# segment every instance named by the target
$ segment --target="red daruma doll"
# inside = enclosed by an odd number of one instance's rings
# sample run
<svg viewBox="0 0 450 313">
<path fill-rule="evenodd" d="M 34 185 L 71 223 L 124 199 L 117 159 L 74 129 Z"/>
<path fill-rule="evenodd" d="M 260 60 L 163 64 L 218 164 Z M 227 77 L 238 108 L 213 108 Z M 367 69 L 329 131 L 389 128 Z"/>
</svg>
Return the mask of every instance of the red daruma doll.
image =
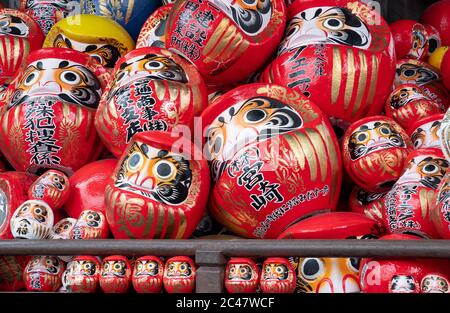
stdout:
<svg viewBox="0 0 450 313">
<path fill-rule="evenodd" d="M 169 293 L 192 293 L 195 287 L 196 269 L 194 261 L 188 257 L 182 256 L 177 256 L 171 258 L 167 260 L 164 271 L 164 275 L 163 282 L 165 290 Z"/>
<path fill-rule="evenodd" d="M 0 142 L 4 155 L 16 170 L 35 172 L 44 169 L 56 169 L 70 174 L 85 164 L 96 159 L 103 149 L 94 126 L 94 118 L 97 106 L 109 75 L 104 68 L 92 58 L 85 54 L 74 50 L 55 48 L 37 50 L 30 54 L 24 68 L 18 72 L 13 83 L 8 87 L 4 101 L 0 101 L 0 107 L 6 108 L 4 114 L 0 118 Z"/>
<path fill-rule="evenodd" d="M 99 281 L 101 289 L 106 293 L 126 293 L 129 289 L 131 278 L 131 265 L 126 257 L 118 255 L 106 257 L 103 261 Z"/>
<path fill-rule="evenodd" d="M 294 269 L 288 259 L 282 258 L 273 257 L 265 260 L 262 267 L 260 286 L 263 293 L 293 293 L 295 289 L 296 285 L 296 277 Z"/>
<path fill-rule="evenodd" d="M 253 238 L 275 238 L 295 221 L 312 214 L 335 209 L 341 185 L 341 170 L 340 155 L 336 137 L 328 121 L 316 105 L 292 89 L 268 84 L 251 84 L 241 86 L 221 96 L 202 113 L 202 121 L 206 138 L 205 150 L 210 162 L 211 174 L 215 184 L 210 197 L 210 211 L 216 220 L 238 235 Z"/>
<path fill-rule="evenodd" d="M 360 120 L 352 124 L 347 130 L 342 143 L 343 161 L 346 171 L 355 183 L 366 190 L 372 192 L 381 192 L 389 190 L 402 173 L 408 153 L 412 150 L 412 144 L 410 139 L 404 130 L 393 119 L 383 116 L 372 116 Z"/>
<path fill-rule="evenodd" d="M 77 256 L 67 265 L 68 269 L 65 274 L 65 286 L 67 291 L 77 293 L 93 293 L 98 289 L 99 279 L 101 268 L 100 263 L 96 257 L 90 256 Z"/>
<path fill-rule="evenodd" d="M 29 190 L 28 195 L 30 199 L 40 200 L 45 202 L 53 209 L 59 209 L 66 202 L 69 197 L 70 191 L 70 187 L 69 178 L 63 173 L 59 171 L 53 170 L 49 170 L 37 179 L 32 185 Z"/>
<path fill-rule="evenodd" d="M 61 278 L 65 268 L 64 262 L 59 259 L 60 258 L 49 256 L 34 256 L 29 262 L 24 271 L 24 278 L 25 286 L 28 291 L 34 291 L 53 292 L 57 290 L 61 285 Z"/>
<path fill-rule="evenodd" d="M 145 256 L 136 260 L 134 267 L 132 278 L 133 288 L 139 293 L 157 293 L 161 292 L 163 282 L 164 268 L 164 264 L 160 258 L 153 256 Z"/>
<path fill-rule="evenodd" d="M 230 258 L 227 264 L 225 275 L 225 286 L 228 293 L 255 293 L 258 287 L 260 274 L 260 271 L 255 261 L 249 258 Z"/>
</svg>

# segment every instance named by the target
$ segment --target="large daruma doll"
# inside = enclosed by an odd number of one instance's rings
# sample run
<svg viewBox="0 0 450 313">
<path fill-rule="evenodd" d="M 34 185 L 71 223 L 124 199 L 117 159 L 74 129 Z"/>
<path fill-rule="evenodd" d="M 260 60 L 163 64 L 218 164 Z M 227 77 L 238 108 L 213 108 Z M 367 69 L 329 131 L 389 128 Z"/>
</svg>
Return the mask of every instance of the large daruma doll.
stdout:
<svg viewBox="0 0 450 313">
<path fill-rule="evenodd" d="M 143 132 L 135 135 L 125 150 L 111 179 L 105 190 L 106 216 L 115 239 L 137 238 L 142 239 L 161 239 L 165 238 L 178 239 L 186 239 L 191 235 L 200 221 L 204 213 L 209 190 L 209 174 L 207 162 L 203 159 L 200 151 L 192 142 L 184 137 L 166 132 L 153 131 L 155 132 Z"/>
<path fill-rule="evenodd" d="M 386 22 L 376 11 L 360 1 L 338 0 L 306 0 L 293 2 L 288 9 L 288 24 L 285 38 L 278 49 L 278 57 L 270 64 L 261 77 L 263 81 L 289 87 L 311 98 L 327 115 L 352 122 L 362 117 L 380 113 L 392 85 L 395 71 L 395 55 L 392 35 Z"/>
<path fill-rule="evenodd" d="M 297 220 L 319 212 L 335 209 L 341 183 L 341 169 L 340 154 L 336 137 L 333 132 L 327 119 L 315 105 L 305 97 L 291 89 L 274 85 L 252 84 L 239 87 L 223 95 L 203 112 L 202 121 L 206 138 L 205 152 L 210 162 L 211 173 L 215 184 L 211 194 L 209 208 L 215 219 L 240 236 L 255 238 L 275 238 L 290 225 Z"/>
<path fill-rule="evenodd" d="M 37 50 L 29 55 L 26 67 L 18 73 L 15 79 L 6 92 L 5 101 L 0 102 L 0 107 L 6 106 L 6 111 L 0 119 L 2 127 L 0 127 L 0 141 L 3 153 L 16 170 L 34 172 L 44 169 L 57 169 L 70 174 L 85 164 L 96 159 L 99 155 L 103 148 L 97 135 L 94 124 L 95 112 L 108 76 L 106 70 L 92 58 L 85 54 L 73 50 L 53 48 Z"/>
<path fill-rule="evenodd" d="M 225 85 L 245 79 L 262 66 L 271 56 L 282 37 L 284 31 L 286 18 L 286 10 L 284 0 L 258 1 L 207 0 L 184 0 L 175 2 L 169 17 L 166 30 L 166 47 L 176 50 L 194 63 L 209 85 Z"/>
<path fill-rule="evenodd" d="M 207 104 L 207 90 L 202 78 L 194 66 L 181 57 L 169 51 L 154 47 L 148 47 L 134 50 L 119 60 L 114 69 L 113 74 L 114 78 L 109 85 L 107 90 L 102 97 L 95 121 L 97 130 L 105 145 L 116 157 L 120 157 L 133 135 L 139 132 L 156 130 L 163 131 L 170 131 L 181 125 L 192 127 L 195 116 L 199 115 Z"/>
</svg>

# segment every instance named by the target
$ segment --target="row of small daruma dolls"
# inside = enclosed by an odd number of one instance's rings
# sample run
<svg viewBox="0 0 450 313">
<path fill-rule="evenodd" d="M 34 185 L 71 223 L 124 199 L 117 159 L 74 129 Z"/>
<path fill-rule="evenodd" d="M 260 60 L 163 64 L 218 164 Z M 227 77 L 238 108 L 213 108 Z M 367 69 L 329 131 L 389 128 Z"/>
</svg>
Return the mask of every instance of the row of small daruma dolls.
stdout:
<svg viewBox="0 0 450 313">
<path fill-rule="evenodd" d="M 168 259 L 164 262 L 162 258 L 154 256 L 144 256 L 134 260 L 120 255 L 107 256 L 103 261 L 98 257 L 92 256 L 59 257 L 53 256 L 35 256 L 30 259 L 23 272 L 23 280 L 27 290 L 35 292 L 56 292 L 93 293 L 101 291 L 105 293 L 126 293 L 134 290 L 139 293 L 160 293 L 164 290 L 168 293 L 194 293 L 196 273 L 197 269 L 195 263 L 189 256 L 176 256 Z M 294 270 L 288 259 L 275 257 L 266 259 L 262 265 L 262 273 L 254 260 L 247 258 L 230 258 L 227 264 L 224 283 L 228 293 L 253 293 L 259 290 L 264 293 L 290 293 L 294 292 L 296 285 Z"/>
</svg>

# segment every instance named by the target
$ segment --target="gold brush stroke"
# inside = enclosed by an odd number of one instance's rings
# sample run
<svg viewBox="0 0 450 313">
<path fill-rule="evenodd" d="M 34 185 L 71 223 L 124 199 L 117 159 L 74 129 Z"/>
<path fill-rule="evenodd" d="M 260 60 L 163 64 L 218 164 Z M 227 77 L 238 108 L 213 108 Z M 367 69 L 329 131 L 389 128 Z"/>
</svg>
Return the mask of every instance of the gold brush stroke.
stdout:
<svg viewBox="0 0 450 313">
<path fill-rule="evenodd" d="M 157 207 L 157 211 L 158 215 L 157 219 L 157 223 L 154 236 L 152 237 L 155 238 L 160 238 L 162 233 L 163 228 L 165 223 L 165 212 L 164 208 L 160 205 L 158 203 Z"/>
<path fill-rule="evenodd" d="M 361 51 L 359 51 L 358 56 L 359 54 L 360 64 L 360 70 L 357 94 L 355 103 L 352 112 L 352 118 L 354 118 L 358 112 L 361 105 L 363 96 L 366 89 L 367 77 L 367 60 L 365 54 Z"/>
<path fill-rule="evenodd" d="M 333 57 L 332 78 L 332 98 L 331 100 L 333 104 L 335 104 L 338 98 L 341 84 L 342 66 L 342 62 L 339 49 L 337 47 L 333 47 Z"/>
<path fill-rule="evenodd" d="M 166 230 L 164 236 L 164 238 L 168 239 L 172 237 L 175 227 L 175 214 L 173 208 L 168 208 L 167 213 L 167 225 Z"/>
<path fill-rule="evenodd" d="M 369 91 L 368 96 L 367 105 L 369 105 L 373 104 L 376 89 L 378 77 L 378 58 L 374 55 L 372 55 L 372 59 L 371 76 Z"/>
<path fill-rule="evenodd" d="M 186 112 L 188 110 L 190 102 L 191 102 L 191 96 L 190 89 L 183 86 L 184 87 L 180 88 L 180 109 L 182 113 Z"/>
<path fill-rule="evenodd" d="M 79 129 L 83 120 L 83 109 L 79 106 L 77 106 L 76 111 L 76 127 Z M 88 125 L 93 125 L 93 121 L 92 120 L 94 116 L 93 112 L 91 111 L 87 111 L 88 123 Z"/>
<path fill-rule="evenodd" d="M 8 38 L 4 36 L 1 36 L 0 39 L 0 50 L 1 48 L 0 55 L 0 59 L 2 64 L 6 64 L 6 56 L 8 52 L 7 50 L 3 48 L 3 44 Z"/>
<path fill-rule="evenodd" d="M 201 114 L 202 106 L 201 91 L 200 93 L 199 85 L 194 85 L 190 88 L 192 89 L 194 105 L 194 112 L 195 116 L 199 115 Z"/>
<path fill-rule="evenodd" d="M 306 129 L 306 134 L 309 140 L 310 140 L 315 151 L 319 161 L 318 165 L 320 166 L 321 176 L 321 181 L 325 181 L 327 175 L 328 167 L 327 152 L 321 137 L 316 130 L 310 129 Z"/>
<path fill-rule="evenodd" d="M 244 40 L 243 36 L 239 33 L 238 32 L 231 42 L 224 53 L 223 53 L 221 57 L 224 61 L 225 60 L 229 59 L 236 50 L 240 47 Z"/>
<path fill-rule="evenodd" d="M 203 50 L 203 52 L 207 57 L 209 54 L 222 36 L 225 31 L 227 28 L 229 23 L 229 19 L 226 18 L 221 21 L 209 40 Z"/>
<path fill-rule="evenodd" d="M 147 217 L 145 220 L 145 226 L 143 234 L 143 238 L 147 238 L 150 232 L 154 222 L 154 211 L 155 211 L 153 203 L 149 202 L 147 204 Z M 142 205 L 145 205 L 145 201 L 144 204 Z"/>
<path fill-rule="evenodd" d="M 8 55 L 11 51 L 11 46 L 10 39 L 9 37 L 6 41 L 5 39 L 5 50 L 7 54 L 8 52 Z M 11 59 L 7 58 L 5 64 L 7 64 L 10 69 L 11 67 Z"/>
<path fill-rule="evenodd" d="M 317 167 L 317 160 L 315 155 L 316 153 L 314 149 L 306 135 L 300 132 L 296 132 L 295 135 L 303 150 L 305 154 L 308 164 L 310 171 L 310 176 L 312 181 L 315 182 L 317 179 L 318 170 Z"/>
<path fill-rule="evenodd" d="M 355 68 L 354 55 L 352 49 L 347 49 L 347 78 L 345 90 L 344 105 L 344 110 L 347 110 L 349 106 L 352 96 L 354 88 L 355 74 Z"/>
<path fill-rule="evenodd" d="M 335 196 L 339 196 L 336 192 L 337 187 L 339 182 L 339 174 L 338 176 L 339 168 L 339 161 L 336 148 L 327 127 L 322 123 L 316 127 L 326 144 L 328 154 L 328 158 L 330 161 L 331 172 L 332 180 L 332 184 L 329 189 L 330 189 L 330 201 L 334 201 Z"/>
<path fill-rule="evenodd" d="M 12 65 L 12 69 L 14 69 L 18 64 L 20 53 L 22 49 L 22 45 L 20 43 L 19 38 L 15 37 L 14 36 L 13 45 L 13 58 L 10 60 L 13 62 Z M 24 55 L 26 55 L 25 53 Z"/>
<path fill-rule="evenodd" d="M 224 51 L 226 47 L 231 40 L 236 34 L 236 27 L 232 25 L 225 32 L 223 36 L 220 41 L 212 52 L 207 56 L 213 59 L 217 59 Z"/>
<path fill-rule="evenodd" d="M 292 150 L 295 156 L 295 157 L 299 164 L 302 171 L 305 167 L 305 156 L 298 141 L 297 141 L 295 136 L 292 136 L 291 134 L 290 134 L 283 135 L 289 146 Z"/>
<path fill-rule="evenodd" d="M 8 121 L 10 110 L 9 110 L 5 112 L 2 118 L 3 118 L 3 132 L 6 134 L 8 130 Z"/>
<path fill-rule="evenodd" d="M 186 217 L 184 212 L 182 209 L 178 209 L 179 220 L 179 228 L 175 238 L 173 239 L 182 239 L 184 236 L 186 229 L 187 225 L 186 221 Z"/>
<path fill-rule="evenodd" d="M 180 91 L 181 88 L 184 88 L 184 86 L 180 86 L 179 84 L 173 83 L 169 83 L 168 81 L 168 87 L 169 91 L 170 101 L 176 101 L 177 97 L 178 98 Z"/>
</svg>

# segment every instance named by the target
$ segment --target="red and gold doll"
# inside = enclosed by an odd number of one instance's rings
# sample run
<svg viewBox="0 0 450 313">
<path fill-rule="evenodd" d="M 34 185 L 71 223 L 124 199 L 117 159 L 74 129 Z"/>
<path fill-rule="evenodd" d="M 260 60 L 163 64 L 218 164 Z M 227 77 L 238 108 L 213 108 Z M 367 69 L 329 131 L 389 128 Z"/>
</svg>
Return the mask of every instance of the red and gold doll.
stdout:
<svg viewBox="0 0 450 313">
<path fill-rule="evenodd" d="M 253 238 L 275 238 L 294 221 L 317 212 L 335 209 L 339 195 L 342 175 L 340 153 L 336 137 L 328 121 L 315 104 L 292 89 L 268 84 L 251 84 L 238 87 L 221 96 L 201 114 L 206 142 L 205 151 L 210 164 L 211 174 L 215 184 L 210 197 L 209 209 L 215 219 L 237 235 Z"/>
<path fill-rule="evenodd" d="M 247 258 L 237 257 L 233 257 L 228 261 L 225 273 L 225 287 L 228 293 L 255 293 L 259 285 L 260 279 L 260 271 L 257 265 L 253 259 Z"/>
<path fill-rule="evenodd" d="M 440 104 L 432 100 L 421 87 L 413 84 L 404 84 L 398 86 L 390 95 L 387 101 L 386 100 L 385 111 L 386 115 L 393 118 L 398 123 L 406 130 L 416 121 L 425 117 L 436 114 L 442 114 L 445 108 Z"/>
<path fill-rule="evenodd" d="M 348 202 L 349 207 L 351 212 L 360 213 L 364 214 L 365 216 L 375 220 L 381 225 L 383 225 L 382 213 L 384 205 L 383 196 L 384 198 L 385 193 L 377 193 L 369 192 L 365 190 L 358 186 L 355 186 L 352 191 L 349 197 Z"/>
<path fill-rule="evenodd" d="M 184 256 L 177 256 L 171 258 L 166 261 L 164 272 L 163 280 L 163 284 L 166 292 L 171 293 L 190 293 L 194 292 L 195 285 L 196 271 L 196 267 L 194 261 L 188 257 Z"/>
<path fill-rule="evenodd" d="M 182 136 L 164 132 L 155 131 L 139 133 L 135 135 L 124 152 L 112 177 L 111 182 L 107 185 L 105 193 L 106 209 L 106 217 L 115 239 L 137 238 L 142 239 L 160 238 L 185 239 L 192 234 L 203 216 L 209 191 L 209 174 L 207 162 L 203 158 L 201 151 L 189 140 Z"/>
<path fill-rule="evenodd" d="M 13 238 L 10 227 L 10 220 L 17 208 L 29 198 L 27 194 L 29 188 L 36 178 L 34 175 L 23 172 L 5 172 L 0 174 L 0 239 L 11 239 Z"/>
<path fill-rule="evenodd" d="M 390 27 L 393 34 L 397 59 L 409 58 L 414 59 L 423 60 L 441 46 L 441 40 L 438 32 L 432 25 L 425 25 L 413 20 L 399 20 L 390 24 Z"/>
<path fill-rule="evenodd" d="M 164 269 L 164 265 L 163 261 L 159 258 L 154 256 L 145 256 L 136 260 L 132 276 L 132 283 L 135 290 L 139 293 L 157 293 L 161 292 L 163 283 Z"/>
<path fill-rule="evenodd" d="M 100 275 L 101 267 L 100 263 L 96 257 L 90 256 L 76 256 L 67 266 L 65 276 L 63 280 L 63 284 L 68 292 L 79 293 L 93 293 L 97 291 L 99 284 L 99 279 Z"/>
<path fill-rule="evenodd" d="M 62 207 L 69 197 L 70 191 L 70 185 L 69 178 L 63 173 L 59 171 L 55 170 L 49 170 L 42 175 L 33 183 L 28 192 L 29 199 L 36 200 L 44 201 L 53 209 L 59 209 Z"/>
<path fill-rule="evenodd" d="M 404 171 L 396 183 L 384 198 L 384 206 L 383 217 L 385 226 L 390 233 L 397 233 L 401 232 L 416 233 L 422 236 L 434 238 L 440 238 L 433 224 L 432 219 L 433 218 L 432 209 L 435 205 L 436 199 L 438 192 L 438 187 L 449 167 L 449 163 L 444 157 L 440 149 L 429 149 L 421 149 L 415 150 L 409 154 Z"/>
<path fill-rule="evenodd" d="M 265 260 L 262 266 L 260 285 L 261 291 L 264 293 L 293 293 L 295 289 L 296 285 L 296 277 L 294 269 L 288 259 L 276 257 L 272 257 Z"/>
<path fill-rule="evenodd" d="M 167 4 L 160 7 L 151 14 L 146 21 L 143 26 L 138 37 L 136 44 L 136 48 L 149 47 L 155 47 L 166 48 L 166 29 L 168 18 L 174 4 Z"/>
<path fill-rule="evenodd" d="M 431 207 L 431 212 L 432 222 L 436 230 L 440 237 L 446 239 L 450 239 L 450 171 L 447 170 L 438 188 L 436 199 L 436 202 Z"/>
<path fill-rule="evenodd" d="M 46 239 L 50 236 L 54 223 L 54 217 L 53 210 L 44 202 L 37 200 L 28 200 L 20 205 L 13 214 L 10 221 L 11 232 L 15 239 Z"/>
<path fill-rule="evenodd" d="M 429 148 L 434 148 L 441 149 L 441 142 L 440 133 L 441 123 L 444 117 L 444 114 L 436 114 L 419 119 L 411 124 L 408 129 L 409 134 L 414 147 L 414 149 Z"/>
<path fill-rule="evenodd" d="M 104 239 L 108 238 L 109 232 L 109 227 L 103 212 L 96 210 L 85 210 L 81 212 L 81 213 L 70 233 L 70 239 Z"/>
<path fill-rule="evenodd" d="M 435 27 L 439 33 L 441 37 L 443 45 L 448 46 L 450 45 L 450 0 L 441 0 L 434 3 L 427 8 L 424 12 L 421 17 L 421 21 L 422 23 L 431 25 Z"/>
<path fill-rule="evenodd" d="M 188 59 L 197 67 L 208 85 L 215 86 L 225 86 L 245 79 L 264 65 L 274 52 L 283 35 L 286 21 L 286 9 L 284 0 L 257 1 L 207 0 L 184 0 L 175 2 L 169 16 L 166 28 L 166 47 L 170 50 L 174 50 Z"/>
<path fill-rule="evenodd" d="M 126 55 L 117 62 L 113 72 L 113 78 L 102 97 L 96 116 L 95 124 L 98 132 L 106 147 L 117 157 L 121 156 L 127 145 L 135 134 L 145 131 L 184 131 L 183 126 L 191 130 L 194 122 L 194 116 L 198 116 L 207 105 L 207 91 L 202 78 L 193 65 L 181 57 L 169 51 L 154 46 L 134 50 Z"/>
<path fill-rule="evenodd" d="M 76 219 L 72 218 L 64 218 L 59 221 L 54 225 L 50 234 L 50 239 L 70 239 L 70 235 L 77 221 Z"/>
<path fill-rule="evenodd" d="M 131 281 L 131 265 L 126 257 L 122 256 L 115 255 L 107 257 L 103 260 L 101 271 L 99 279 L 99 283 L 102 290 L 106 293 L 126 293 L 129 289 Z"/>
<path fill-rule="evenodd" d="M 25 286 L 28 291 L 53 292 L 58 290 L 62 283 L 61 281 L 62 275 L 65 269 L 65 265 L 63 261 L 56 257 L 50 256 L 34 256 L 29 262 L 26 267 L 24 271 L 24 278 Z"/>
<path fill-rule="evenodd" d="M 0 256 L 0 291 L 8 291 L 12 292 L 21 290 L 25 288 L 25 283 L 23 277 L 24 270 L 28 263 L 31 258 L 30 256 Z"/>
<path fill-rule="evenodd" d="M 342 143 L 343 159 L 344 166 L 347 172 L 354 182 L 359 186 L 370 192 L 384 192 L 389 190 L 402 173 L 408 153 L 412 150 L 412 144 L 409 137 L 399 124 L 391 118 L 383 116 L 370 116 L 362 119 L 354 123 L 347 129 Z"/>
<path fill-rule="evenodd" d="M 361 1 L 343 0 L 305 0 L 293 2 L 288 8 L 288 23 L 286 35 L 278 50 L 278 56 L 266 69 L 261 76 L 262 81 L 292 88 L 308 97 L 317 104 L 326 115 L 350 122 L 356 121 L 363 117 L 381 113 L 387 95 L 391 89 L 395 71 L 395 56 L 393 39 L 388 24 L 376 11 Z"/>
<path fill-rule="evenodd" d="M 13 79 L 17 72 L 24 66 L 29 53 L 33 51 L 41 48 L 44 38 L 39 26 L 32 17 L 20 11 L 9 9 L 0 9 L 0 75 L 0 85 L 9 84 Z M 0 116 L 3 111 L 0 104 Z"/>
<path fill-rule="evenodd" d="M 103 148 L 94 126 L 94 116 L 102 93 L 109 75 L 103 67 L 87 55 L 73 50 L 52 48 L 38 50 L 30 54 L 27 60 L 26 67 L 17 73 L 14 83 L 9 86 L 6 92 L 6 101 L 0 101 L 0 107 L 5 107 L 6 111 L 0 118 L 0 142 L 4 155 L 15 169 L 32 172 L 44 169 L 58 169 L 69 175 L 83 165 L 96 159 L 101 152 Z"/>
</svg>

